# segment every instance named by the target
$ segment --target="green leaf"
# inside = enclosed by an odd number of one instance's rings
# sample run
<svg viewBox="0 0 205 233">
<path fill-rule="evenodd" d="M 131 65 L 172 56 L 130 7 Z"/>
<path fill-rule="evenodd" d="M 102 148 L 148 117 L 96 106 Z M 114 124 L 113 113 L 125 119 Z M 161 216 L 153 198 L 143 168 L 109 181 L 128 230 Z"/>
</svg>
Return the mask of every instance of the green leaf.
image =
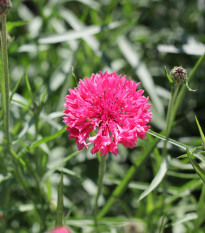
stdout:
<svg viewBox="0 0 205 233">
<path fill-rule="evenodd" d="M 24 76 L 24 73 L 19 79 L 14 88 L 10 96 L 10 102 L 12 100 L 13 96 L 18 88 L 20 83 L 21 83 L 22 80 Z"/>
<path fill-rule="evenodd" d="M 187 149 L 187 154 L 190 161 L 193 167 L 204 183 L 205 183 L 205 172 L 198 164 L 194 159 L 195 159 L 193 154 L 190 152 L 188 146 Z"/>
<path fill-rule="evenodd" d="M 196 92 L 198 90 L 196 89 L 191 89 L 188 84 L 188 82 L 185 82 L 186 87 L 188 90 L 188 91 L 192 92 Z"/>
<path fill-rule="evenodd" d="M 178 142 L 174 140 L 169 138 L 170 139 L 166 139 L 166 137 L 162 135 L 151 130 L 150 129 L 147 133 L 152 135 L 153 136 L 154 136 L 162 140 L 166 140 L 170 143 L 176 146 L 185 150 L 186 150 L 187 146 L 186 144 Z"/>
<path fill-rule="evenodd" d="M 56 226 L 62 226 L 63 224 L 63 171 L 61 174 L 61 177 L 58 189 L 58 196 L 57 209 L 56 222 Z"/>
<path fill-rule="evenodd" d="M 173 83 L 173 81 L 169 74 L 168 75 L 167 69 L 168 68 L 164 67 L 165 71 L 165 73 L 170 83 Z"/>
<path fill-rule="evenodd" d="M 79 31 L 71 30 L 69 32 L 61 34 L 58 33 L 58 34 L 51 35 L 43 38 L 41 38 L 37 41 L 41 44 L 53 44 L 67 41 L 74 40 L 86 37 L 87 36 L 97 34 L 105 30 L 110 30 L 119 27 L 124 22 L 120 21 L 117 21 L 119 22 L 113 22 L 109 24 L 104 26 L 100 26 L 96 25 L 88 26 Z"/>
<path fill-rule="evenodd" d="M 50 176 L 57 170 L 59 170 L 61 166 L 62 166 L 74 157 L 80 153 L 80 151 L 76 151 L 71 154 L 67 156 L 59 163 L 55 166 L 49 169 L 44 176 L 43 180 L 45 180 Z"/>
<path fill-rule="evenodd" d="M 28 151 L 33 149 L 39 146 L 40 144 L 45 143 L 54 139 L 65 132 L 65 128 L 68 126 L 64 126 L 62 129 L 51 135 L 43 138 L 35 142 L 25 150 Z"/>
<path fill-rule="evenodd" d="M 160 168 L 158 172 L 154 178 L 151 183 L 146 190 L 142 193 L 138 199 L 138 201 L 140 201 L 150 193 L 160 184 L 167 172 L 170 159 L 169 155 L 167 158 L 165 158 L 161 164 Z"/>
<path fill-rule="evenodd" d="M 28 91 L 33 103 L 34 103 L 33 98 L 32 90 L 30 84 L 27 73 L 25 76 L 26 80 L 26 83 Z"/>
<path fill-rule="evenodd" d="M 6 23 L 8 34 L 13 28 L 23 26 L 29 23 L 29 21 L 17 21 L 13 22 L 7 22 L 7 25 Z"/>
<path fill-rule="evenodd" d="M 20 163 L 25 167 L 26 164 L 24 160 L 17 154 L 16 153 L 11 147 L 10 152 L 17 160 L 19 160 Z"/>
<path fill-rule="evenodd" d="M 203 143 L 205 143 L 205 137 L 201 127 L 198 120 L 196 116 L 195 115 L 195 119 L 200 133 L 202 140 Z"/>
<path fill-rule="evenodd" d="M 203 184 L 201 193 L 199 201 L 197 207 L 197 213 L 198 217 L 195 222 L 196 226 L 196 230 L 198 230 L 198 229 L 203 222 L 204 222 L 205 210 L 204 205 L 205 207 L 205 184 Z"/>
<path fill-rule="evenodd" d="M 177 220 L 172 223 L 166 225 L 166 228 L 172 226 L 183 223 L 187 222 L 191 222 L 189 221 L 194 220 L 198 218 L 197 214 L 194 212 L 193 213 L 189 213 L 187 214 L 183 217 Z"/>
<path fill-rule="evenodd" d="M 39 108 L 39 112 L 42 110 L 46 96 L 47 92 L 47 89 L 46 89 L 43 94 Z"/>
<path fill-rule="evenodd" d="M 12 174 L 10 173 L 6 175 L 4 175 L 0 174 L 0 184 L 1 184 L 5 181 L 11 178 L 12 178 Z"/>
<path fill-rule="evenodd" d="M 22 107 L 23 108 L 27 108 L 29 106 L 21 101 L 17 101 L 19 100 L 12 99 L 12 102 L 16 103 Z"/>
</svg>

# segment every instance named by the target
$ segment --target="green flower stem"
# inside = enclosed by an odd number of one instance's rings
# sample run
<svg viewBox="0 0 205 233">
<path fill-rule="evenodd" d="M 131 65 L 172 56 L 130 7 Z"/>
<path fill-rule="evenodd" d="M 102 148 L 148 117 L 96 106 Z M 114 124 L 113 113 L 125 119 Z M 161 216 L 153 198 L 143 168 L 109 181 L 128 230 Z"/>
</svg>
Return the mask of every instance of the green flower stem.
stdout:
<svg viewBox="0 0 205 233">
<path fill-rule="evenodd" d="M 169 137 L 173 120 L 174 120 L 173 110 L 174 104 L 176 99 L 180 84 L 178 83 L 174 83 L 171 90 L 171 97 L 169 103 L 166 122 L 166 127 L 165 136 L 166 140 L 164 141 L 164 145 L 162 153 L 162 157 L 165 157 L 167 154 L 167 144 Z M 159 233 L 163 233 L 164 231 L 164 225 L 165 215 L 164 211 L 165 203 L 165 199 L 166 191 L 165 182 L 163 182 L 163 194 L 162 207 L 162 211 L 161 216 L 162 214 L 162 220 L 159 227 Z M 165 178 L 163 179 L 166 179 L 166 175 Z"/>
<path fill-rule="evenodd" d="M 10 145 L 9 132 L 10 112 L 9 108 L 10 110 L 9 104 L 10 106 L 9 93 L 9 76 L 8 63 L 7 44 L 7 40 L 6 21 L 6 16 L 4 13 L 1 17 L 1 23 L 2 27 L 1 36 L 1 46 L 2 54 L 1 54 L 3 66 L 4 80 L 4 87 L 3 86 L 2 89 L 4 88 L 4 91 L 2 94 L 6 95 L 1 99 L 5 99 L 5 106 L 3 107 L 4 111 L 4 123 L 5 133 L 7 144 L 7 151 L 9 152 Z"/>
<path fill-rule="evenodd" d="M 167 115 L 166 126 L 166 134 L 165 132 L 166 140 L 164 142 L 163 152 L 163 156 L 165 156 L 167 148 L 167 140 L 169 137 L 171 129 L 172 123 L 174 119 L 173 118 L 172 109 L 173 111 L 174 104 L 176 99 L 180 84 L 176 84 L 176 85 L 172 87 L 171 93 L 171 97 L 169 103 Z"/>
<path fill-rule="evenodd" d="M 103 178 L 105 173 L 106 167 L 106 157 L 104 156 L 102 156 L 99 161 L 99 166 L 98 181 L 97 185 L 98 189 L 95 199 L 94 206 L 94 211 L 93 209 L 95 223 L 95 227 L 97 232 L 98 232 L 98 221 L 97 217 L 98 211 L 98 200 L 102 192 L 103 184 Z"/>
</svg>

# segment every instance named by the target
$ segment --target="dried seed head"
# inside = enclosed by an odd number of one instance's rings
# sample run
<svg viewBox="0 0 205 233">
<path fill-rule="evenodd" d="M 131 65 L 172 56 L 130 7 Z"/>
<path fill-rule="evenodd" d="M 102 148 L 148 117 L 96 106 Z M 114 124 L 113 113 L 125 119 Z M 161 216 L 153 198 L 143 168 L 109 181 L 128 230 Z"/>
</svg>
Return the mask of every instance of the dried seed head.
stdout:
<svg viewBox="0 0 205 233">
<path fill-rule="evenodd" d="M 0 0 L 0 16 L 4 15 L 2 14 L 7 14 L 10 10 L 12 6 L 12 4 L 10 0 Z"/>
<path fill-rule="evenodd" d="M 186 68 L 185 70 L 182 66 L 177 67 L 176 65 L 172 70 L 171 69 L 170 75 L 175 83 L 178 84 L 182 84 L 186 82 L 187 74 Z"/>
</svg>

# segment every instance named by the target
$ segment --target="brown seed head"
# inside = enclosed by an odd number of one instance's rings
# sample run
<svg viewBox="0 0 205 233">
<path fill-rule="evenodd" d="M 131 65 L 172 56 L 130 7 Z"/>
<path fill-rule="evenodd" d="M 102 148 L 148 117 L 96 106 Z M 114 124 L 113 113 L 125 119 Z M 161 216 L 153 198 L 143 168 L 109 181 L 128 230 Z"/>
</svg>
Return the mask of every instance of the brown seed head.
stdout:
<svg viewBox="0 0 205 233">
<path fill-rule="evenodd" d="M 0 16 L 4 15 L 2 14 L 7 14 L 10 10 L 12 6 L 12 4 L 10 0 L 0 0 Z"/>
</svg>

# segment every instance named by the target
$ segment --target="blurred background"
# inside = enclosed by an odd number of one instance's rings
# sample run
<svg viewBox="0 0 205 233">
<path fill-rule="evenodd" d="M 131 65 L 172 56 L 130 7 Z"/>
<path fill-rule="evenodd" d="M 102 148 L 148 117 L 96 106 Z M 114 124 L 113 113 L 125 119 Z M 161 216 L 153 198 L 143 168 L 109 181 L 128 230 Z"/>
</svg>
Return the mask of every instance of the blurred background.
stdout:
<svg viewBox="0 0 205 233">
<path fill-rule="evenodd" d="M 12 139 L 17 153 L 37 139 L 51 135 L 63 127 L 62 119 L 64 106 L 64 100 L 69 88 L 76 87 L 74 73 L 78 80 L 82 79 L 100 71 L 110 71 L 129 76 L 137 82 L 141 82 L 140 88 L 145 89 L 145 95 L 150 97 L 150 102 L 152 106 L 153 118 L 150 128 L 158 133 L 165 128 L 166 112 L 171 88 L 164 71 L 165 65 L 168 72 L 175 66 L 183 66 L 189 73 L 205 50 L 205 0 L 117 0 L 80 0 L 76 1 L 64 0 L 39 0 L 27 1 L 15 0 L 8 16 L 8 22 L 7 26 L 9 38 L 8 46 L 10 75 L 10 86 L 12 90 L 21 76 L 27 73 L 32 90 L 33 100 L 29 94 L 24 77 L 13 98 L 20 103 L 12 102 L 11 108 Z M 49 229 L 54 225 L 57 194 L 57 188 L 60 178 L 60 169 L 53 172 L 49 178 L 43 180 L 47 171 L 59 162 L 66 156 L 77 150 L 74 140 L 68 140 L 67 132 L 54 140 L 41 146 L 34 151 L 23 154 L 25 161 L 30 161 L 31 171 L 24 170 L 25 177 L 30 182 L 31 190 L 38 195 L 38 190 L 35 185 L 35 180 L 31 173 L 32 169 L 37 171 L 48 200 L 53 204 L 50 211 L 40 208 L 39 216 L 36 212 L 36 208 L 23 188 L 13 177 L 1 182 L 0 193 L 2 197 L 0 201 L 2 216 L 0 220 L 0 225 L 5 233 L 41 232 L 40 215 L 44 215 L 45 228 Z M 109 227 L 103 232 L 148 232 L 153 233 L 157 228 L 160 215 L 160 208 L 156 210 L 153 205 L 160 200 L 158 190 L 139 203 L 135 200 L 152 180 L 159 168 L 162 161 L 157 151 L 153 151 L 147 160 L 140 167 L 134 180 L 138 186 L 128 188 L 125 195 L 113 205 L 108 214 L 111 217 L 123 217 L 127 219 L 138 219 L 141 230 L 130 231 L 129 224 L 125 226 Z M 98 165 L 96 158 L 87 151 L 84 151 L 66 164 L 64 180 L 65 223 L 69 225 L 68 218 L 80 218 L 84 219 L 92 215 L 92 204 L 96 188 Z M 201 144 L 194 117 L 197 116 L 202 128 L 205 128 L 205 103 L 204 99 L 205 81 L 205 61 L 203 61 L 193 76 L 189 85 L 198 91 L 193 93 L 187 91 L 176 117 L 176 121 L 171 133 L 171 137 L 185 143 L 197 145 Z M 167 221 L 171 222 L 195 209 L 201 183 L 197 187 L 198 178 L 187 162 L 184 162 L 186 178 L 180 178 L 182 166 L 178 160 L 173 160 L 178 164 L 170 168 L 171 172 L 168 176 L 168 185 L 176 191 L 169 194 L 176 198 L 166 207 L 172 211 Z M 104 195 L 101 201 L 101 207 L 106 202 L 117 184 L 123 177 L 127 170 L 149 144 L 149 140 L 144 142 L 140 141 L 135 148 L 131 150 L 120 147 L 118 156 L 108 155 Z M 192 223 L 167 228 L 167 232 L 193 232 Z M 73 225 L 72 232 L 91 232 L 88 225 L 81 226 L 77 221 L 77 226 Z M 37 115 L 36 108 L 41 101 L 43 94 L 47 88 L 47 93 L 43 109 Z M 183 153 L 175 147 L 170 147 L 170 154 L 175 158 Z M 186 189 L 190 190 L 189 195 L 182 199 L 174 195 Z M 40 200 L 39 205 L 43 206 L 44 200 Z M 34 127 L 38 118 L 38 127 Z M 191 206 L 188 210 L 183 207 Z M 157 148 L 161 148 L 160 142 Z M 178 214 L 179 208 L 182 212 Z"/>
</svg>

